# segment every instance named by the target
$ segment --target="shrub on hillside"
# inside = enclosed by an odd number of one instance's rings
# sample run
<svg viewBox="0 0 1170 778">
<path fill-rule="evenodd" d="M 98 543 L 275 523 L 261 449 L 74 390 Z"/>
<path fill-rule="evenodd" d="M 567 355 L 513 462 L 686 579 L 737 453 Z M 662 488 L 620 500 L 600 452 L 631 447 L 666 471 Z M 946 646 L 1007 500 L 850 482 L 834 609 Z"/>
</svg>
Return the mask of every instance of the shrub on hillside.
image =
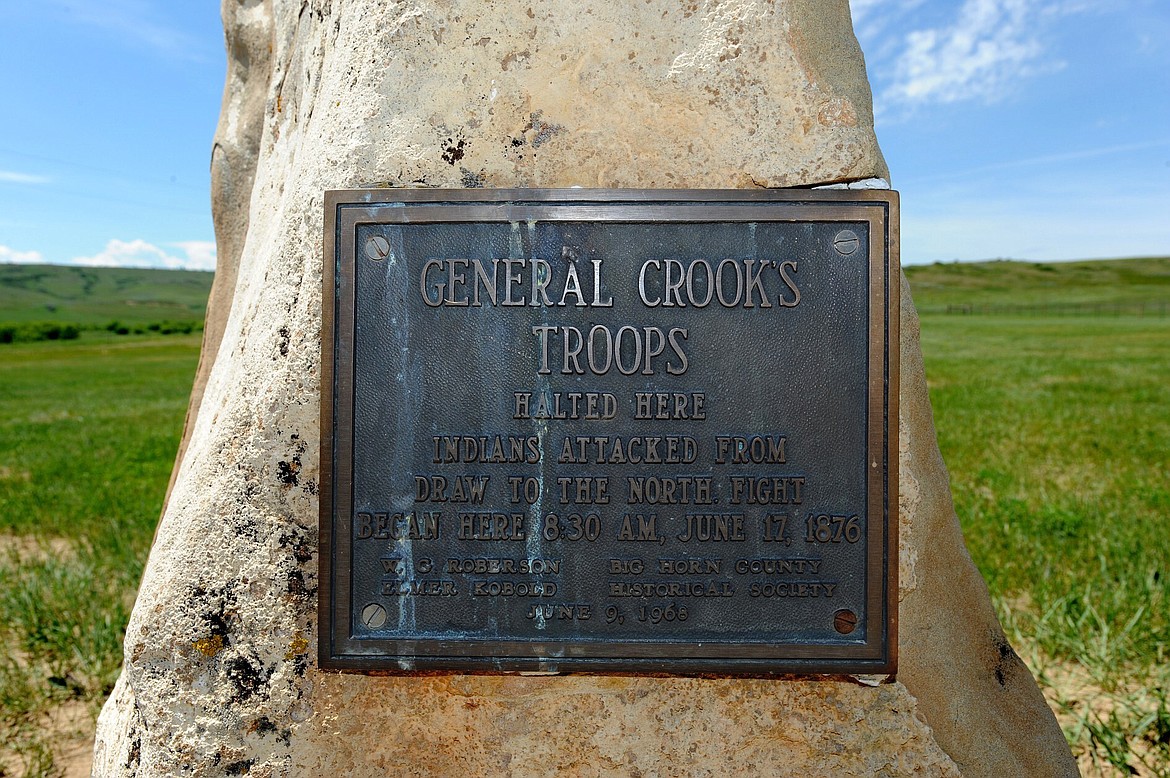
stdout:
<svg viewBox="0 0 1170 778">
<path fill-rule="evenodd" d="M 78 338 L 80 334 L 80 329 L 77 325 L 52 322 L 30 322 L 26 323 L 0 325 L 0 343 L 29 342 L 52 340 L 70 340 Z"/>
<path fill-rule="evenodd" d="M 202 331 L 204 324 L 200 321 L 188 320 L 180 321 L 166 320 L 130 326 L 115 320 L 106 324 L 105 329 L 119 335 L 155 333 L 166 335 L 173 334 L 187 334 Z"/>
</svg>

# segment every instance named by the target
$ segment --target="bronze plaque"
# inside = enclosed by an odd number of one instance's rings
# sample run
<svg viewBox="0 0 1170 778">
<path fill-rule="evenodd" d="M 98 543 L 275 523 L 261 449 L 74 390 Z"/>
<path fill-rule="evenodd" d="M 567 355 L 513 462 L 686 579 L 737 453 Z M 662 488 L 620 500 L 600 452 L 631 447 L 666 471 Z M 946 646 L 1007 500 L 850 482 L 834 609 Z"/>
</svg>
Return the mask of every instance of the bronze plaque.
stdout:
<svg viewBox="0 0 1170 778">
<path fill-rule="evenodd" d="M 322 402 L 319 661 L 325 668 L 373 671 L 491 671 L 706 673 L 893 673 L 896 649 L 898 264 L 897 195 L 888 191 L 573 190 L 375 190 L 326 192 Z"/>
</svg>

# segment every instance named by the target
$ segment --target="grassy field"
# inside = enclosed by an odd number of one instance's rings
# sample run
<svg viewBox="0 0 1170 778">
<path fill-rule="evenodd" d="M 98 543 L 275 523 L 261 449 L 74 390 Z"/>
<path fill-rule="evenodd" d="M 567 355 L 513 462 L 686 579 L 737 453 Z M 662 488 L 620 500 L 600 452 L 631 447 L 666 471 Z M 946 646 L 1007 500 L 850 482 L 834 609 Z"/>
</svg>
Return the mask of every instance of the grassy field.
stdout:
<svg viewBox="0 0 1170 778">
<path fill-rule="evenodd" d="M 0 264 L 0 325 L 51 321 L 98 329 L 113 321 L 142 326 L 161 321 L 201 321 L 213 275 L 209 272 Z"/>
<path fill-rule="evenodd" d="M 115 681 L 121 660 L 121 640 L 169 478 L 197 359 L 200 335 L 191 333 L 191 324 L 201 325 L 212 273 L 0 264 L 0 638 L 7 649 L 0 658 L 0 774 L 52 775 L 72 734 L 92 732 L 93 715 Z M 32 332 L 58 326 L 71 328 L 81 338 L 33 342 Z"/>
<path fill-rule="evenodd" d="M 6 649 L 0 663 L 0 775 L 14 773 L 18 761 L 32 775 L 51 774 L 53 737 L 67 735 L 49 712 L 57 708 L 93 713 L 111 689 L 121 663 L 121 639 L 158 516 L 177 445 L 198 354 L 199 336 L 122 337 L 101 333 L 77 341 L 4 345 L 0 349 L 0 636 Z M 91 716 L 76 717 L 92 729 Z"/>
<path fill-rule="evenodd" d="M 1087 774 L 1170 776 L 1170 537 L 1170 317 L 1123 315 L 1092 307 L 1096 302 L 1170 300 L 1170 259 L 1056 264 L 1045 269 L 1004 262 L 910 268 L 907 275 L 922 313 L 923 351 L 942 453 L 950 471 L 955 502 L 971 554 L 987 580 L 1008 633 L 1039 677 Z M 1086 304 L 1081 308 L 1058 308 L 1060 315 L 1044 315 L 1037 305 Z M 966 309 L 995 311 L 991 316 L 955 313 Z"/>
<path fill-rule="evenodd" d="M 1047 306 L 1057 307 L 1056 313 L 1075 312 L 1074 306 L 1083 306 L 1085 314 L 1095 314 L 1094 306 L 1100 306 L 1101 315 L 1110 315 L 1115 304 L 1129 305 L 1147 303 L 1147 313 L 1167 311 L 1162 305 L 1170 302 L 1170 258 L 1138 258 L 1134 259 L 1056 263 L 1028 263 L 1008 261 L 939 264 L 908 267 L 906 272 L 911 281 L 916 303 L 921 314 L 944 312 L 963 306 L 1001 311 L 1005 308 L 1016 308 L 1019 313 L 1031 315 Z"/>
<path fill-rule="evenodd" d="M 1003 262 L 911 268 L 907 271 L 923 318 L 923 344 L 939 436 L 968 545 L 985 576 L 1012 641 L 1038 674 L 1086 771 L 1107 775 L 1170 775 L 1170 660 L 1170 549 L 1166 529 L 1170 500 L 1170 317 L 1093 308 L 1098 303 L 1137 301 L 1155 305 L 1170 298 L 1170 259 L 1034 266 Z M 0 775 L 54 775 L 71 729 L 92 731 L 94 714 L 116 677 L 121 655 L 120 641 L 172 466 L 198 350 L 198 335 L 116 335 L 87 330 L 78 341 L 0 344 L 0 637 L 7 649 L 0 661 Z M 131 317 L 93 290 L 80 325 Z M 172 287 L 165 278 L 133 282 L 134 270 L 123 289 L 153 287 L 164 298 Z M 27 306 L 10 315 L 0 302 L 0 321 L 31 315 Z M 1047 315 L 1038 305 L 1076 304 Z M 148 294 L 139 309 L 159 309 Z"/>
</svg>

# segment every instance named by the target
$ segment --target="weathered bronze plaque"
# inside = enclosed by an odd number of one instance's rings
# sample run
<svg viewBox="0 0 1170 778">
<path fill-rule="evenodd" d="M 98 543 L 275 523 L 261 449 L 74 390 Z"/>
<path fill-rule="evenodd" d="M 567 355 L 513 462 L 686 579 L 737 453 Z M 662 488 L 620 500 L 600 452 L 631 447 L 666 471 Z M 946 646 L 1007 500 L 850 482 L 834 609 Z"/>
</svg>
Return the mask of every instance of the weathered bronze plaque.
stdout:
<svg viewBox="0 0 1170 778">
<path fill-rule="evenodd" d="M 371 190 L 326 193 L 320 566 L 320 665 L 358 670 L 480 670 L 769 673 L 893 672 L 896 648 L 898 249 L 896 193 L 881 191 Z"/>
</svg>

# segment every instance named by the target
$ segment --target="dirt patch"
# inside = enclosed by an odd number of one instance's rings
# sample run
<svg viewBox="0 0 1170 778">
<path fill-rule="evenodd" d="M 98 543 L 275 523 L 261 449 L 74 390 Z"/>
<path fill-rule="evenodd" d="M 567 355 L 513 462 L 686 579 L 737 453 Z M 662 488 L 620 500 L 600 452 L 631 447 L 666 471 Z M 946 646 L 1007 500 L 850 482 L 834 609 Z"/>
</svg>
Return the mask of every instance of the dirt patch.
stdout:
<svg viewBox="0 0 1170 778">
<path fill-rule="evenodd" d="M 1170 749 L 1158 739 L 1159 693 L 1165 694 L 1165 680 L 1151 679 L 1148 685 L 1129 684 L 1109 690 L 1095 679 L 1087 668 L 1079 664 L 1047 661 L 1037 675 L 1043 693 L 1072 746 L 1083 778 L 1113 778 L 1117 776 L 1136 776 L 1140 778 L 1161 778 L 1170 774 Z M 1161 716 L 1166 716 L 1163 702 Z"/>
<path fill-rule="evenodd" d="M 32 479 L 30 471 L 24 470 L 15 470 L 8 466 L 0 465 L 0 481 L 5 481 L 7 480 L 28 482 Z"/>
<path fill-rule="evenodd" d="M 68 538 L 60 537 L 41 538 L 36 536 L 0 534 L 0 559 L 13 557 L 18 564 L 42 561 L 50 558 L 71 559 L 76 558 L 76 542 Z"/>
<path fill-rule="evenodd" d="M 50 774 L 64 778 L 88 778 L 91 774 L 96 718 L 90 706 L 82 701 L 70 701 L 53 708 L 44 715 L 38 723 L 36 739 L 22 744 L 10 743 L 11 748 L 0 749 L 0 775 L 24 775 L 32 768 L 42 770 L 48 767 L 47 758 L 51 754 L 52 768 Z"/>
<path fill-rule="evenodd" d="M 63 778 L 88 778 L 91 774 L 92 761 L 96 723 L 92 710 L 87 704 L 80 702 L 70 702 L 52 709 L 47 717 L 47 729 L 51 736 L 50 742 L 54 758 L 54 765 L 62 771 Z"/>
</svg>

